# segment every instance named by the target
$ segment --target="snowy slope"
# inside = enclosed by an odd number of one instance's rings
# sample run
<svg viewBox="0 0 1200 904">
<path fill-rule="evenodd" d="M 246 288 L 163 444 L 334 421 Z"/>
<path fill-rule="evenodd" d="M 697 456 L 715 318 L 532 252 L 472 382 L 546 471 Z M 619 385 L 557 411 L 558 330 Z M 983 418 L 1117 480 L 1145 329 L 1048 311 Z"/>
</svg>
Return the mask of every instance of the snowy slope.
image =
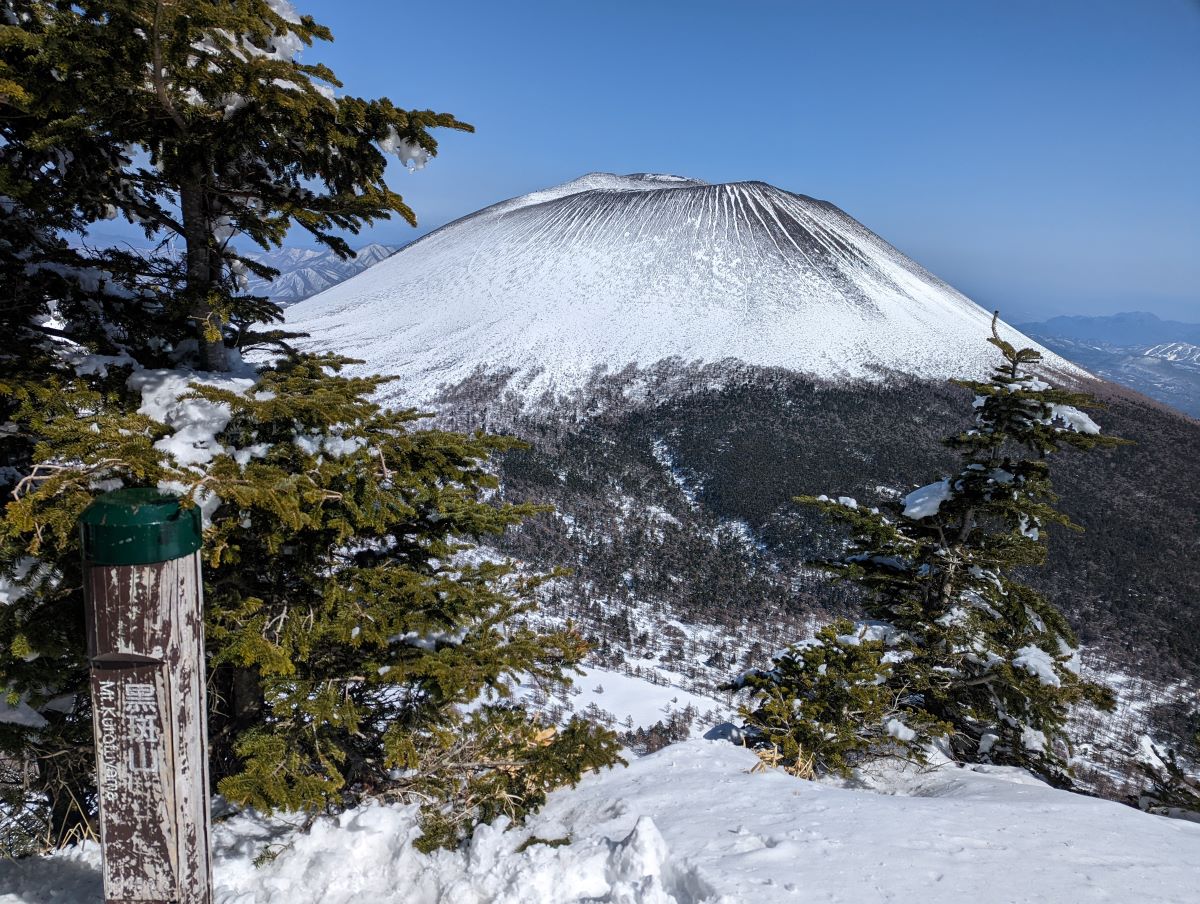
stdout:
<svg viewBox="0 0 1200 904">
<path fill-rule="evenodd" d="M 726 718 L 733 716 L 733 708 L 728 701 L 694 693 L 665 682 L 674 676 L 662 673 L 664 684 L 653 684 L 643 679 L 618 671 L 591 666 L 580 669 L 584 674 L 575 678 L 569 703 L 573 712 L 587 714 L 617 729 L 624 726 L 649 728 L 657 722 L 668 720 L 673 713 L 690 706 L 699 714 L 715 712 Z"/>
<path fill-rule="evenodd" d="M 1193 365 L 1200 365 L 1200 346 L 1184 342 L 1171 342 L 1157 345 L 1145 350 L 1143 354 L 1149 357 L 1154 357 L 1176 362 L 1181 362 Z"/>
<path fill-rule="evenodd" d="M 807 782 L 779 773 L 752 773 L 754 754 L 724 742 L 696 741 L 679 744 L 610 772 L 587 777 L 577 789 L 554 792 L 547 808 L 524 829 L 503 833 L 484 827 L 465 851 L 420 855 L 410 845 L 417 832 L 411 808 L 371 806 L 317 823 L 309 835 L 290 835 L 287 826 L 242 815 L 217 824 L 215 880 L 217 904 L 584 904 L 798 904 L 802 902 L 972 904 L 1123 902 L 1186 904 L 1195 900 L 1200 824 L 1150 816 L 1114 803 L 1053 790 L 1014 770 L 975 772 L 948 767 L 918 775 L 884 774 L 876 792 Z M 0 864 L 0 904 L 82 904 L 100 899 L 97 848 L 93 845 L 44 858 Z M 517 849 L 532 833 L 545 840 L 569 838 L 570 844 Z M 252 860 L 266 849 L 279 856 L 256 869 Z"/>
<path fill-rule="evenodd" d="M 880 367 L 928 377 L 983 376 L 993 363 L 993 350 L 984 343 L 991 315 L 912 261 L 833 205 L 757 182 L 712 185 L 672 176 L 591 174 L 566 184 L 494 205 L 433 232 L 362 274 L 288 309 L 288 326 L 312 333 L 310 345 L 366 359 L 364 370 L 402 375 L 394 390 L 411 403 L 429 400 L 441 384 L 455 385 L 478 370 L 514 372 L 525 395 L 576 390 L 595 372 L 674 358 L 687 362 L 733 359 L 833 378 L 877 378 Z M 1061 359 L 1050 356 L 1055 367 L 1081 373 Z"/>
</svg>

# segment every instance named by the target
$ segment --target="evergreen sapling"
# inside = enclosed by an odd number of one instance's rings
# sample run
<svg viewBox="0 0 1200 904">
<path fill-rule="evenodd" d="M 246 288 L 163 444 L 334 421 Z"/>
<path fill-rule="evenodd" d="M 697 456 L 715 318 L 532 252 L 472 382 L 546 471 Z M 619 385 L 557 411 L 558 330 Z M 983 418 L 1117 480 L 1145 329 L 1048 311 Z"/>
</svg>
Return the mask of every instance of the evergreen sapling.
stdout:
<svg viewBox="0 0 1200 904">
<path fill-rule="evenodd" d="M 860 703 L 836 710 L 853 723 L 853 730 L 821 721 L 784 732 L 811 752 L 836 739 L 836 755 L 817 759 L 828 768 L 843 768 L 846 754 L 870 753 L 880 733 L 880 713 L 890 712 L 891 738 L 919 756 L 920 748 L 945 735 L 957 760 L 1021 765 L 1057 784 L 1069 785 L 1067 720 L 1071 707 L 1082 702 L 1109 708 L 1113 699 L 1105 688 L 1080 676 L 1080 653 L 1066 619 L 1053 603 L 1020 580 L 1021 570 L 1045 564 L 1049 525 L 1078 529 L 1053 503 L 1048 457 L 1066 448 L 1084 451 L 1115 446 L 1123 441 L 1104 435 L 1084 410 L 1094 403 L 1086 394 L 1055 388 L 1029 370 L 1041 359 L 1037 350 L 1017 348 L 1000 337 L 995 317 L 990 341 L 1003 357 L 989 381 L 960 381 L 974 393 L 974 425 L 945 441 L 959 455 L 959 471 L 909 493 L 900 503 L 868 508 L 849 498 L 799 497 L 848 529 L 847 551 L 838 558 L 818 563 L 864 590 L 866 613 L 883 644 L 861 668 L 830 682 L 793 667 L 813 654 L 801 646 L 777 659 L 775 669 L 742 680 L 754 693 L 747 726 L 771 738 L 790 698 L 821 700 L 796 709 L 796 719 L 854 691 Z M 820 633 L 821 642 L 845 662 L 845 627 Z"/>
</svg>

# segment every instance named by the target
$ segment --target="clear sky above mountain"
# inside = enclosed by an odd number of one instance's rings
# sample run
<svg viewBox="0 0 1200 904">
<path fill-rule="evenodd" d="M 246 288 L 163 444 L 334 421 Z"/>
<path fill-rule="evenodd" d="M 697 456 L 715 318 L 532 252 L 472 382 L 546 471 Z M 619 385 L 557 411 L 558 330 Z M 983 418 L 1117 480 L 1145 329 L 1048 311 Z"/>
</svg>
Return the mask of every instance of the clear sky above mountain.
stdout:
<svg viewBox="0 0 1200 904">
<path fill-rule="evenodd" d="M 1140 310 L 1200 322 L 1200 4 L 1192 0 L 1082 0 L 774 2 L 689 0 L 399 3 L 297 0 L 297 6 L 331 27 L 337 40 L 306 55 L 330 64 L 353 94 L 391 96 L 397 103 L 450 111 L 478 127 L 475 135 L 445 135 L 440 157 L 419 174 L 396 173 L 393 183 L 416 208 L 424 231 L 491 203 L 594 171 L 676 173 L 713 182 L 754 179 L 832 201 L 983 305 L 1001 308 L 1008 320 L 1033 320 L 1056 314 Z M 370 240 L 402 243 L 415 233 L 397 222 L 374 230 Z"/>
</svg>

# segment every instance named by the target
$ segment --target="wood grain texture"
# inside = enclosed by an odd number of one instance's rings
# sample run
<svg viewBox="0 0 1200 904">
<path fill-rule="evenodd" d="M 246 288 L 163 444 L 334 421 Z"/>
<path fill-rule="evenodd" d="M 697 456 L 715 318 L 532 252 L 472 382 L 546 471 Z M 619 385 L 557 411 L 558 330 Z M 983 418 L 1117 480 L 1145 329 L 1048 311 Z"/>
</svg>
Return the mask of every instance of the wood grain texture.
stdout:
<svg viewBox="0 0 1200 904">
<path fill-rule="evenodd" d="M 211 903 L 211 871 L 209 849 L 209 799 L 202 593 L 199 555 L 148 565 L 90 567 L 87 577 L 89 654 L 92 660 L 92 688 L 98 771 L 105 896 L 107 904 L 145 902 Z"/>
</svg>

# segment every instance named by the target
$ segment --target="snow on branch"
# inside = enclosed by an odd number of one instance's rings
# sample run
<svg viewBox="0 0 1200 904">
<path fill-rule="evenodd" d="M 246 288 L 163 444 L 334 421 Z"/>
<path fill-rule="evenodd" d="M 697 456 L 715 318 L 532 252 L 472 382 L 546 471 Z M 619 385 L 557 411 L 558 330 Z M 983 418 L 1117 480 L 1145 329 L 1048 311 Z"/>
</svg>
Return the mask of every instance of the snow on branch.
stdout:
<svg viewBox="0 0 1200 904">
<path fill-rule="evenodd" d="M 1058 420 L 1064 422 L 1067 429 L 1081 434 L 1098 435 L 1101 431 L 1100 426 L 1087 414 L 1072 406 L 1055 404 L 1050 406 L 1052 420 Z"/>
<path fill-rule="evenodd" d="M 396 156 L 411 173 L 424 168 L 432 157 L 431 153 L 414 142 L 404 138 L 400 137 L 394 126 L 389 126 L 388 134 L 377 143 L 382 152 Z"/>
<path fill-rule="evenodd" d="M 908 494 L 903 501 L 905 506 L 902 514 L 906 517 L 915 520 L 933 516 L 937 514 L 941 505 L 953 497 L 953 492 L 949 478 L 927 485 Z"/>
</svg>

